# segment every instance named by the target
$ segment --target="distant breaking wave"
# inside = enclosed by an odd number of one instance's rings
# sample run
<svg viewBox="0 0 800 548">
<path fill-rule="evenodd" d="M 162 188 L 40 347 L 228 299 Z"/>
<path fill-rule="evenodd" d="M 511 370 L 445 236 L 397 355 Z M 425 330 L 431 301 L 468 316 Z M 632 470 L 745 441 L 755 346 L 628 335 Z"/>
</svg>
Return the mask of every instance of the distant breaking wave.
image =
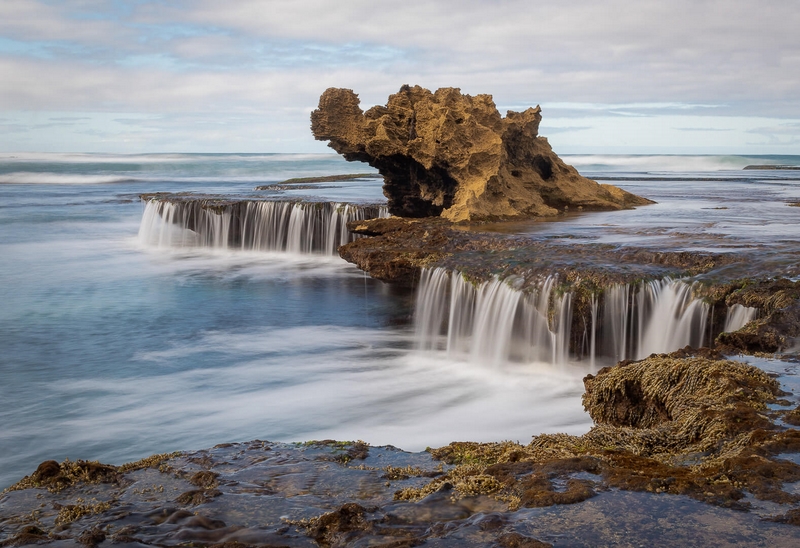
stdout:
<svg viewBox="0 0 800 548">
<path fill-rule="evenodd" d="M 15 173 L 0 174 L 0 184 L 104 184 L 108 184 L 128 182 L 135 182 L 137 179 L 129 177 L 108 175 L 66 174 L 53 173 L 21 172 L 13 172 Z"/>
<path fill-rule="evenodd" d="M 234 161 L 238 162 L 251 160 L 256 161 L 287 161 L 325 159 L 339 156 L 333 153 L 237 153 L 220 153 L 216 154 L 200 153 L 168 153 L 134 154 L 78 153 L 51 153 L 21 152 L 0 155 L 0 162 L 47 162 L 70 163 L 135 163 L 139 164 L 154 163 L 209 161 Z"/>
<path fill-rule="evenodd" d="M 177 177 L 160 174 L 154 174 L 142 176 L 134 176 L 95 174 L 82 174 L 76 173 L 66 174 L 47 172 L 15 172 L 11 173 L 0 174 L 0 184 L 22 184 L 26 185 L 43 184 L 66 184 L 70 185 L 81 184 L 87 185 L 98 184 L 133 183 L 159 182 L 164 183 L 243 183 L 257 185 L 276 184 L 280 182 L 280 177 L 236 176 L 225 175 L 215 176 Z"/>
<path fill-rule="evenodd" d="M 572 165 L 581 172 L 610 171 L 637 172 L 684 172 L 742 170 L 745 166 L 755 164 L 800 165 L 800 156 L 753 156 L 731 155 L 561 155 L 565 162 Z"/>
</svg>

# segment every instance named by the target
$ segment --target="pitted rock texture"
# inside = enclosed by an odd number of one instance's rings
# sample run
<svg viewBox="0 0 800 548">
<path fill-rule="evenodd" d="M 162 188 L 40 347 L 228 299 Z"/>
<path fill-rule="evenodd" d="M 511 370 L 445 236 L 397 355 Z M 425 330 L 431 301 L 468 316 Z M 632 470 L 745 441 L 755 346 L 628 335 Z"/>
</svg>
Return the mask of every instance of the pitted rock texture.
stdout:
<svg viewBox="0 0 800 548">
<path fill-rule="evenodd" d="M 566 209 L 615 210 L 653 203 L 611 185 L 601 184 L 581 176 L 553 152 L 546 138 L 537 135 L 542 112 L 538 106 L 521 112 L 508 111 L 506 118 L 500 115 L 490 95 L 462 95 L 458 88 L 440 88 L 434 94 L 421 86 L 405 86 L 390 97 L 386 106 L 375 106 L 363 112 L 357 95 L 350 89 L 330 88 L 321 95 L 318 109 L 311 113 L 311 129 L 316 139 L 330 141 L 329 146 L 350 161 L 363 161 L 378 169 L 384 179 L 384 193 L 389 201 L 389 210 L 393 215 L 409 217 L 441 216 L 454 222 L 553 216 Z"/>
</svg>

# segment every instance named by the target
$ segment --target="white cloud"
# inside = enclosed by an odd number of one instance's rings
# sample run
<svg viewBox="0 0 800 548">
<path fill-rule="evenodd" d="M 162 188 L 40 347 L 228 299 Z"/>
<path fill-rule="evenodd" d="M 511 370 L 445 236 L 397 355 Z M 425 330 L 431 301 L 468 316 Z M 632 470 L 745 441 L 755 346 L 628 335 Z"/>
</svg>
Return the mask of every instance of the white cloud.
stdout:
<svg viewBox="0 0 800 548">
<path fill-rule="evenodd" d="M 685 114 L 681 128 L 707 128 L 709 117 L 740 120 L 731 127 L 704 130 L 659 129 L 674 146 L 706 145 L 712 137 L 722 146 L 734 146 L 728 135 L 738 134 L 738 146 L 747 146 L 742 136 L 781 146 L 790 141 L 779 132 L 758 132 L 748 119 L 770 120 L 765 129 L 800 117 L 800 11 L 794 2 L 770 0 L 639 1 L 607 0 L 522 1 L 410 1 L 234 0 L 224 3 L 208 0 L 145 1 L 130 3 L 95 0 L 2 0 L 0 12 L 0 112 L 35 112 L 88 113 L 97 121 L 106 113 L 157 116 L 157 120 L 182 120 L 146 134 L 161 145 L 170 136 L 189 147 L 245 145 L 232 131 L 247 133 L 249 143 L 260 131 L 267 143 L 284 143 L 288 131 L 294 144 L 308 150 L 319 146 L 308 136 L 308 113 L 325 87 L 348 87 L 360 94 L 364 107 L 382 103 L 405 82 L 429 87 L 454 86 L 469 94 L 493 93 L 496 103 L 518 109 L 542 103 L 545 117 L 567 146 L 591 146 L 585 140 L 595 136 L 597 146 L 629 146 L 628 127 L 651 133 Z M 216 130 L 191 135 L 192 120 L 211 126 L 213 118 L 220 121 Z M 599 136 L 588 130 L 600 121 L 614 132 Z M 0 137 L 0 148 L 8 149 L 20 141 Z M 245 112 L 252 121 L 229 122 Z"/>
</svg>

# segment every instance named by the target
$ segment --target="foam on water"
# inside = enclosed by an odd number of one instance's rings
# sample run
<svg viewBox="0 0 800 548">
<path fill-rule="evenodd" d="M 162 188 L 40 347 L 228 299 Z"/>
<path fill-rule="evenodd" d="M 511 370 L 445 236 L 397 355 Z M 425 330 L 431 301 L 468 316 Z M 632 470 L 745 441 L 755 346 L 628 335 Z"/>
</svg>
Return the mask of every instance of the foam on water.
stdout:
<svg viewBox="0 0 800 548">
<path fill-rule="evenodd" d="M 141 377 L 127 377 L 124 382 L 102 376 L 46 382 L 40 386 L 41 396 L 64 403 L 54 409 L 65 413 L 62 419 L 36 427 L 49 438 L 53 458 L 68 455 L 72 458 L 95 456 L 117 462 L 152 452 L 203 447 L 225 440 L 244 440 L 260 436 L 289 441 L 310 439 L 347 438 L 367 439 L 374 444 L 394 444 L 413 451 L 458 440 L 494 441 L 500 431 L 505 439 L 527 440 L 536 431 L 583 433 L 591 423 L 579 404 L 580 377 L 516 374 L 512 371 L 487 373 L 486 369 L 436 356 L 423 357 L 407 354 L 408 332 L 320 325 L 278 329 L 203 332 L 190 344 L 179 344 L 160 352 L 143 352 L 134 358 L 156 366 L 155 372 Z M 4 442 L 20 448 L 31 424 L 20 424 L 16 430 L 3 432 Z M 217 360 L 201 359 L 204 366 L 173 370 L 175 360 L 194 360 L 205 355 L 217 356 Z M 113 431 L 117 442 L 108 443 Z"/>
<path fill-rule="evenodd" d="M 708 172 L 741 170 L 748 165 L 800 165 L 800 157 L 794 156 L 764 156 L 716 155 L 564 155 L 563 159 L 569 164 L 577 168 L 580 172 L 589 171 L 637 172 L 642 173 L 686 172 Z"/>
<path fill-rule="evenodd" d="M 48 184 L 52 185 L 67 184 L 84 184 L 88 185 L 97 184 L 111 184 L 125 182 L 130 182 L 134 180 L 130 177 L 107 175 L 87 175 L 83 174 L 69 175 L 47 172 L 38 173 L 20 172 L 13 172 L 0 175 L 0 184 Z"/>
<path fill-rule="evenodd" d="M 582 358 L 580 349 L 570 348 L 570 327 L 573 323 L 570 291 L 556 296 L 552 290 L 558 280 L 551 275 L 536 287 L 519 290 L 520 280 L 513 278 L 502 280 L 496 278 L 477 284 L 467 281 L 460 272 L 435 268 L 423 270 L 417 294 L 415 319 L 417 347 L 421 350 L 445 350 L 450 357 L 462 357 L 481 364 L 496 366 L 512 362 L 547 364 L 557 370 L 564 370 Z M 631 358 L 641 359 L 653 353 L 669 352 L 688 345 L 699 347 L 703 345 L 708 329 L 709 306 L 693 295 L 691 283 L 666 278 L 636 285 L 613 285 L 605 289 L 601 300 L 594 296 L 588 333 L 589 365 L 594 368 L 597 359 L 618 361 Z"/>
<path fill-rule="evenodd" d="M 638 286 L 620 287 L 615 336 L 594 328 L 586 334 L 590 355 L 564 357 L 564 325 L 572 307 L 563 296 L 557 321 L 543 319 L 541 300 L 555 293 L 544 286 L 525 296 L 505 280 L 479 287 L 446 288 L 431 318 L 426 343 L 417 343 L 411 326 L 412 296 L 383 285 L 335 256 L 205 247 L 155 248 L 136 239 L 143 211 L 137 194 L 151 192 L 226 193 L 253 199 L 295 199 L 312 195 L 331 202 L 382 200 L 380 186 L 372 182 L 335 183 L 295 190 L 254 192 L 253 181 L 273 182 L 292 177 L 349 173 L 366 169 L 331 155 L 21 155 L 0 157 L 0 178 L 24 176 L 31 181 L 54 174 L 51 184 L 0 184 L 0 402 L 0 487 L 6 487 L 47 459 L 93 459 L 119 464 L 159 452 L 258 438 L 284 441 L 331 438 L 358 439 L 414 450 L 458 440 L 493 441 L 515 438 L 524 443 L 540 432 L 584 433 L 591 424 L 580 403 L 582 377 L 616 352 L 638 355 L 640 334 L 638 308 L 648 291 L 689 309 L 694 300 L 680 301 L 688 289 L 663 281 L 659 292 Z M 785 207 L 786 200 L 800 201 L 800 191 L 790 172 L 770 181 L 748 172 L 748 180 L 718 183 L 625 181 L 619 186 L 661 201 L 657 208 L 570 217 L 567 223 L 539 223 L 555 234 L 571 231 L 593 241 L 623 237 L 686 244 L 674 232 L 698 225 L 714 239 L 693 238 L 700 246 L 718 243 L 718 234 L 769 241 L 778 254 L 798 239 L 796 208 Z M 592 323 L 607 324 L 605 303 L 600 299 L 592 303 Z M 590 160 L 617 170 L 628 159 L 613 157 Z M 690 318 L 702 317 L 702 307 L 695 304 Z M 724 205 L 728 210 L 702 209 Z"/>
</svg>

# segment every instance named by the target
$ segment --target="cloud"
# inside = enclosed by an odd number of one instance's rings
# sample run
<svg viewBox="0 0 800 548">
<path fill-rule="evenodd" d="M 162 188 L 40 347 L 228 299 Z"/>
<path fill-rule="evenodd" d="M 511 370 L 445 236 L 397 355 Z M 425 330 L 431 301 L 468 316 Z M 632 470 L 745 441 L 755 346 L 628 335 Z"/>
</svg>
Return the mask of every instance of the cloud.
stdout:
<svg viewBox="0 0 800 548">
<path fill-rule="evenodd" d="M 569 133 L 573 132 L 589 130 L 593 129 L 592 126 L 560 126 L 556 127 L 548 126 L 540 131 L 540 135 L 549 135 L 563 133 Z"/>
<path fill-rule="evenodd" d="M 793 121 L 767 126 L 756 127 L 748 130 L 748 133 L 755 134 L 766 138 L 768 142 L 772 144 L 789 145 L 795 145 L 800 144 L 800 121 Z"/>
<path fill-rule="evenodd" d="M 542 103 L 545 118 L 566 139 L 585 134 L 583 118 L 603 117 L 603 127 L 630 127 L 624 119 L 639 118 L 654 128 L 669 116 L 694 116 L 669 135 L 685 140 L 705 126 L 707 117 L 800 119 L 800 10 L 785 0 L 763 0 L 757 8 L 745 0 L 716 1 L 604 0 L 567 0 L 557 3 L 537 0 L 402 2 L 356 0 L 336 3 L 320 0 L 233 0 L 224 3 L 208 0 L 113 2 L 97 0 L 2 0 L 0 6 L 0 104 L 5 111 L 90 113 L 95 121 L 112 112 L 134 121 L 147 116 L 161 139 L 168 130 L 191 147 L 190 126 L 166 125 L 165 120 L 197 121 L 255 135 L 259 130 L 274 143 L 289 126 L 293 135 L 308 131 L 308 112 L 326 87 L 349 87 L 359 93 L 364 107 L 382 103 L 405 82 L 431 88 L 455 86 L 470 94 L 493 93 L 496 103 L 518 111 Z M 745 131 L 764 136 L 742 122 L 732 130 L 712 129 L 719 135 Z M 262 124 L 258 127 L 230 121 L 242 114 Z M 215 137 L 208 131 L 196 146 L 207 146 Z M 308 135 L 301 146 L 315 150 L 318 145 Z M 230 132 L 218 142 L 240 143 Z"/>
<path fill-rule="evenodd" d="M 10 134 L 27 133 L 31 128 L 27 125 L 16 123 L 7 123 L 4 121 L 0 121 L 0 135 L 5 134 Z"/>
<path fill-rule="evenodd" d="M 724 128 L 702 127 L 676 127 L 676 129 L 680 131 L 695 132 L 722 132 L 733 131 L 733 128 Z"/>
<path fill-rule="evenodd" d="M 56 122 L 74 122 L 90 120 L 90 117 L 82 116 L 63 116 L 59 117 L 50 117 L 49 120 Z"/>
</svg>

